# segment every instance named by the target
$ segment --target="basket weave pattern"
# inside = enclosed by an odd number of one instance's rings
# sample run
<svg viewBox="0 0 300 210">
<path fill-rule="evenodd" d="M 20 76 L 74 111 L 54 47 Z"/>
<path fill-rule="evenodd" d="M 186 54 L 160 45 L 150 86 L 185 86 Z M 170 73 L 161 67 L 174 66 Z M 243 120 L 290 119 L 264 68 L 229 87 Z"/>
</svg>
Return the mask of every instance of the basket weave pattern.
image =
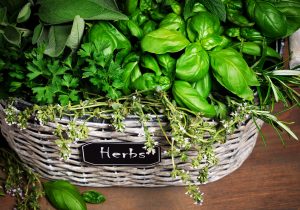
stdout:
<svg viewBox="0 0 300 210">
<path fill-rule="evenodd" d="M 30 124 L 27 129 L 21 130 L 15 126 L 9 126 L 5 121 L 4 107 L 0 104 L 0 122 L 1 132 L 9 144 L 16 152 L 24 163 L 39 173 L 42 177 L 50 179 L 66 179 L 77 185 L 98 187 L 119 186 L 132 186 L 147 187 L 170 186 L 179 186 L 184 184 L 178 179 L 174 179 L 169 176 L 172 169 L 172 163 L 171 158 L 166 156 L 164 152 L 169 146 L 163 136 L 158 122 L 154 120 L 148 123 L 149 131 L 154 134 L 154 140 L 158 141 L 162 149 L 161 162 L 154 166 L 93 166 L 82 162 L 79 150 L 80 146 L 88 142 L 144 142 L 143 132 L 137 116 L 128 116 L 124 122 L 126 126 L 125 131 L 121 133 L 114 130 L 110 124 L 106 121 L 88 122 L 86 124 L 89 129 L 89 135 L 88 139 L 71 144 L 72 152 L 70 159 L 65 161 L 60 158 L 58 148 L 54 141 L 58 138 L 52 133 L 59 123 L 64 127 L 68 124 L 69 119 L 58 119 L 54 122 L 47 123 L 46 125 Z M 251 153 L 255 145 L 258 133 L 257 128 L 251 119 L 246 123 L 235 130 L 234 134 L 228 135 L 226 143 L 222 144 L 216 143 L 214 146 L 214 150 L 219 161 L 218 164 L 210 168 L 208 172 L 208 182 L 215 181 L 229 174 L 241 166 L 241 165 Z M 197 177 L 200 169 L 191 169 L 189 163 L 183 163 L 179 158 L 175 160 L 178 167 L 189 170 L 193 181 L 197 184 Z M 189 157 L 196 157 L 198 152 L 191 150 L 187 153 Z M 161 121 L 164 126 L 169 123 L 162 117 Z M 262 121 L 258 120 L 255 122 L 261 127 Z M 80 120 L 76 123 L 82 123 Z"/>
</svg>

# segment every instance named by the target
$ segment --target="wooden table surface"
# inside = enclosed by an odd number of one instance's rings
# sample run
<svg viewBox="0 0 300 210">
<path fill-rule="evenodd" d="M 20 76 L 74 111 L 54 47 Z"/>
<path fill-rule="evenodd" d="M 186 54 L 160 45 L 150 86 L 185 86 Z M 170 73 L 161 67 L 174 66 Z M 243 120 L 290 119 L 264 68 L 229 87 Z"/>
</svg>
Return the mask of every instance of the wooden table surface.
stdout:
<svg viewBox="0 0 300 210">
<path fill-rule="evenodd" d="M 269 125 L 264 125 L 262 129 L 268 145 L 265 147 L 260 137 L 259 138 L 253 152 L 241 167 L 230 175 L 218 181 L 200 187 L 205 194 L 203 206 L 197 206 L 186 196 L 184 187 L 146 188 L 80 188 L 81 191 L 92 189 L 102 192 L 107 199 L 105 203 L 100 205 L 88 205 L 88 210 L 191 210 L 195 209 L 200 210 L 282 210 L 293 210 L 300 209 L 300 142 L 290 139 L 287 135 L 283 135 L 287 145 L 283 146 L 280 140 L 273 129 Z M 291 127 L 294 132 L 300 137 L 300 109 L 295 109 L 281 115 L 280 119 L 295 122 Z M 8 196 L 0 199 L 0 210 L 7 210 L 12 208 L 13 203 L 13 199 Z M 44 198 L 41 200 L 42 210 L 51 210 L 53 209 Z"/>
</svg>

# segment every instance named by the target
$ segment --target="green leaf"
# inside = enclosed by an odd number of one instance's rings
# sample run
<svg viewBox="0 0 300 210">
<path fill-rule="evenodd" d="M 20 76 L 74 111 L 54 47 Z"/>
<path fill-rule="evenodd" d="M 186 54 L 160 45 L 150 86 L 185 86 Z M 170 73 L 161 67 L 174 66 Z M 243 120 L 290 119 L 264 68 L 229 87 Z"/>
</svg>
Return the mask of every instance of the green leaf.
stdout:
<svg viewBox="0 0 300 210">
<path fill-rule="evenodd" d="M 14 92 L 19 89 L 22 85 L 22 83 L 21 82 L 13 81 L 12 83 L 11 81 L 9 92 Z"/>
<path fill-rule="evenodd" d="M 74 78 L 72 75 L 68 74 L 67 74 L 63 76 L 62 85 L 63 86 L 65 86 L 69 88 L 76 88 L 78 86 L 79 82 L 78 78 Z"/>
<path fill-rule="evenodd" d="M 195 82 L 203 78 L 208 73 L 209 69 L 209 57 L 206 51 L 204 50 L 199 42 L 189 44 L 186 48 L 185 51 L 178 59 L 176 63 L 176 76 L 178 79 L 190 82 Z"/>
<path fill-rule="evenodd" d="M 27 2 L 29 3 L 25 4 L 19 13 L 17 17 L 17 23 L 21 23 L 27 21 L 29 18 L 31 14 L 31 3 Z"/>
<path fill-rule="evenodd" d="M 78 91 L 74 90 L 73 90 L 69 93 L 69 97 L 71 101 L 75 102 L 79 101 Z"/>
<path fill-rule="evenodd" d="M 186 107 L 192 111 L 202 113 L 204 116 L 209 117 L 213 117 L 217 114 L 215 109 L 213 105 L 209 104 L 209 102 L 205 99 L 201 97 L 197 90 L 192 87 L 188 82 L 184 81 L 176 80 L 173 85 L 172 92 L 176 102 L 180 105 Z"/>
<path fill-rule="evenodd" d="M 18 47 L 20 46 L 21 42 L 21 34 L 19 30 L 16 27 L 9 25 L 4 28 L 4 32 L 3 35 L 6 40 L 10 43 Z"/>
<path fill-rule="evenodd" d="M 61 105 L 66 106 L 64 105 L 68 105 L 69 101 L 69 96 L 67 95 L 60 95 L 59 97 L 59 101 Z"/>
<path fill-rule="evenodd" d="M 41 20 L 47 23 L 52 24 L 59 24 L 63 23 L 70 22 L 78 15 L 86 20 L 125 20 L 128 18 L 119 11 L 115 3 L 115 1 L 111 0 L 75 0 L 77 1 L 69 0 L 41 0 L 37 2 L 41 5 L 40 6 L 38 14 Z"/>
<path fill-rule="evenodd" d="M 6 25 L 8 23 L 7 18 L 7 8 L 5 7 L 0 7 L 0 24 L 2 25 Z"/>
<path fill-rule="evenodd" d="M 262 34 L 268 37 L 276 39 L 286 36 L 288 24 L 287 23 L 286 16 L 276 9 L 276 7 L 272 4 L 268 2 L 260 1 L 255 1 L 256 3 L 254 11 L 253 17 L 252 17 L 256 24 L 261 30 Z"/>
<path fill-rule="evenodd" d="M 184 19 L 187 20 L 193 13 L 193 8 L 196 2 L 196 0 L 186 0 L 185 3 L 184 9 L 183 12 Z"/>
<path fill-rule="evenodd" d="M 32 44 L 38 44 L 38 45 L 42 43 L 46 43 L 46 41 L 48 37 L 48 31 L 47 31 L 42 23 L 39 23 L 34 29 L 32 39 Z"/>
<path fill-rule="evenodd" d="M 282 76 L 300 76 L 300 71 L 290 70 L 275 70 L 269 73 L 273 74 L 271 75 Z"/>
<path fill-rule="evenodd" d="M 75 16 L 72 27 L 71 32 L 67 40 L 66 45 L 67 46 L 71 48 L 72 50 L 77 49 L 80 44 L 81 40 L 83 36 L 84 30 L 84 26 L 85 24 L 84 19 L 83 19 L 78 15 L 76 16 Z"/>
<path fill-rule="evenodd" d="M 50 56 L 52 57 L 56 57 L 60 55 L 63 51 L 66 45 L 67 39 L 68 41 L 69 34 L 71 30 L 71 26 L 67 25 L 59 25 L 55 26 L 51 26 L 49 33 L 49 41 L 44 52 L 45 54 Z"/>
<path fill-rule="evenodd" d="M 81 49 L 78 51 L 78 55 L 83 58 L 90 57 L 92 54 L 92 50 L 93 48 L 92 43 L 88 42 L 89 43 L 85 43 L 81 45 Z"/>
<path fill-rule="evenodd" d="M 200 4 L 201 3 L 213 14 L 217 16 L 221 20 L 224 22 L 226 21 L 226 11 L 224 3 L 223 4 L 222 0 L 200 0 Z"/>
<path fill-rule="evenodd" d="M 27 74 L 27 77 L 30 79 L 28 80 L 32 80 L 41 75 L 42 75 L 42 72 L 36 70 L 32 71 L 32 72 Z M 31 69 L 29 68 L 28 68 L 29 70 Z"/>
<path fill-rule="evenodd" d="M 24 74 L 21 70 L 17 69 L 14 70 L 16 71 L 13 71 L 9 72 L 9 76 L 13 78 L 20 79 L 18 80 L 23 80 L 24 78 Z"/>
<path fill-rule="evenodd" d="M 53 206 L 58 209 L 65 210 L 86 210 L 87 208 L 85 203 L 76 187 L 72 185 L 67 181 L 59 180 L 60 181 L 55 181 L 47 182 L 43 184 L 45 191 L 46 196 Z"/>
<path fill-rule="evenodd" d="M 0 186 L 0 196 L 5 196 L 5 194 L 2 186 Z"/>
<path fill-rule="evenodd" d="M 290 135 L 295 139 L 298 140 L 298 137 L 294 134 L 296 133 L 292 132 L 290 128 L 280 121 L 276 121 L 276 123 Z"/>
<path fill-rule="evenodd" d="M 91 190 L 90 191 L 86 191 L 82 193 L 82 198 L 83 198 L 85 202 L 95 204 L 103 203 L 106 199 L 105 198 L 101 193 Z"/>
<path fill-rule="evenodd" d="M 160 28 L 147 34 L 144 37 L 141 41 L 141 47 L 143 51 L 146 51 L 151 53 L 160 54 L 164 54 L 168 52 L 175 53 L 173 52 L 178 52 L 185 48 L 189 43 L 189 42 L 186 38 L 181 32 L 172 30 L 168 30 L 164 28 Z"/>
<path fill-rule="evenodd" d="M 227 89 L 238 96 L 247 100 L 252 100 L 254 96 L 252 91 L 249 86 L 259 86 L 260 84 L 257 79 L 255 72 L 251 69 L 241 55 L 241 54 L 232 48 L 228 48 L 218 51 L 211 52 L 210 55 L 211 64 L 213 71 L 213 73 L 218 82 Z"/>
<path fill-rule="evenodd" d="M 38 102 L 50 103 L 49 104 L 53 103 L 55 94 L 55 88 L 54 88 L 51 86 L 46 86 L 44 87 L 36 87 L 32 88 L 33 93 L 37 95 L 35 97 Z"/>
</svg>

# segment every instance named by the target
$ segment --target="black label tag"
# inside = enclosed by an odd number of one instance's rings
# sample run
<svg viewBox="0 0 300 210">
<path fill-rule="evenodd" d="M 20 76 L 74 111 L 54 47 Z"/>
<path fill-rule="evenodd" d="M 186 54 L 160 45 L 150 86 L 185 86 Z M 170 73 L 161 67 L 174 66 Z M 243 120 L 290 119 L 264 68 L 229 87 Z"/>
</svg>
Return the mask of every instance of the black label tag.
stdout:
<svg viewBox="0 0 300 210">
<path fill-rule="evenodd" d="M 83 162 L 94 165 L 121 165 L 125 166 L 142 165 L 153 165 L 159 163 L 161 160 L 161 151 L 160 147 L 156 146 L 154 155 L 153 153 L 147 154 L 147 151 L 143 148 L 145 143 L 88 143 L 81 146 L 82 154 L 83 158 Z"/>
</svg>

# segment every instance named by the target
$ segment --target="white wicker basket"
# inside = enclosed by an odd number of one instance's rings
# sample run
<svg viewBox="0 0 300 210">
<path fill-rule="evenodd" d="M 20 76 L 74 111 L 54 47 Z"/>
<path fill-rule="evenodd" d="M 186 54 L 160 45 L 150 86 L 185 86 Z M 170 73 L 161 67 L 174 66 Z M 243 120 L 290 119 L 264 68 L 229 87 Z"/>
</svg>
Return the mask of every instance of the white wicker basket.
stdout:
<svg viewBox="0 0 300 210">
<path fill-rule="evenodd" d="M 35 170 L 43 177 L 49 179 L 66 179 L 77 185 L 98 187 L 117 186 L 132 186 L 147 187 L 170 186 L 178 186 L 184 184 L 178 179 L 174 179 L 169 176 L 172 169 L 172 160 L 163 153 L 169 146 L 162 134 L 157 121 L 148 122 L 149 130 L 155 134 L 154 137 L 159 143 L 162 149 L 162 154 L 161 161 L 158 165 L 137 167 L 119 166 L 94 166 L 88 165 L 81 160 L 79 149 L 81 145 L 90 142 L 143 142 L 145 137 L 137 135 L 141 130 L 141 126 L 136 116 L 130 116 L 125 119 L 126 128 L 124 132 L 118 132 L 113 130 L 111 125 L 104 121 L 90 122 L 86 124 L 89 129 L 89 136 L 87 140 L 78 142 L 71 145 L 72 151 L 70 159 L 66 161 L 61 160 L 59 151 L 54 141 L 58 138 L 53 133 L 58 123 L 65 127 L 69 119 L 60 119 L 42 126 L 37 124 L 29 124 L 27 129 L 21 130 L 15 126 L 10 126 L 6 123 L 5 119 L 4 106 L 0 104 L 0 120 L 1 131 L 11 148 L 14 149 L 24 163 Z M 241 165 L 251 153 L 255 145 L 258 133 L 257 128 L 251 119 L 246 122 L 246 123 L 235 130 L 234 134 L 227 136 L 227 141 L 223 144 L 214 144 L 214 150 L 219 161 L 217 165 L 209 168 L 208 182 L 215 181 L 229 174 L 241 166 Z M 188 169 L 193 180 L 196 184 L 199 169 L 191 169 L 189 163 L 183 163 L 179 158 L 175 160 L 179 167 Z M 192 157 L 197 155 L 197 151 L 189 150 L 188 155 Z M 258 120 L 255 122 L 261 127 L 262 121 Z M 162 117 L 163 124 L 168 124 Z"/>
</svg>

